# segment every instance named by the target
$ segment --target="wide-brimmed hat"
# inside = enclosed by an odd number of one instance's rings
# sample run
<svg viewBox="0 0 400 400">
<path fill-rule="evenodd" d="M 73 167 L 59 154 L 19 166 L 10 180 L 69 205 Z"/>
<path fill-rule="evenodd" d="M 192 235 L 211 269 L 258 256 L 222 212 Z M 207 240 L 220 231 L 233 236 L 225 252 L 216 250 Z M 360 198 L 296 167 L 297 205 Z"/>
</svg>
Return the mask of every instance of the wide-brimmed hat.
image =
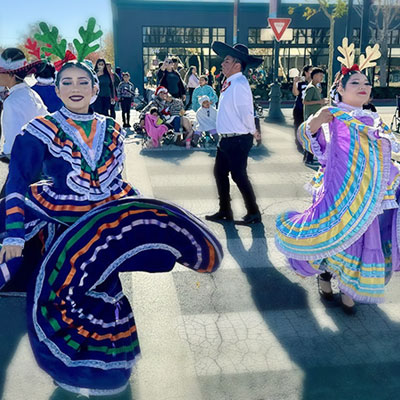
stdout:
<svg viewBox="0 0 400 400">
<path fill-rule="evenodd" d="M 24 76 L 37 72 L 43 69 L 45 65 L 41 60 L 33 61 L 35 62 L 29 63 L 25 58 L 13 61 L 10 59 L 5 59 L 0 56 L 0 73 L 12 73 L 16 75 L 21 74 Z"/>
<path fill-rule="evenodd" d="M 263 59 L 255 57 L 250 55 L 248 47 L 242 44 L 235 44 L 233 47 L 223 42 L 219 41 L 214 41 L 212 44 L 212 50 L 218 55 L 223 58 L 229 55 L 230 56 L 236 58 L 240 60 L 246 64 L 246 66 L 256 67 L 262 63 Z"/>
</svg>

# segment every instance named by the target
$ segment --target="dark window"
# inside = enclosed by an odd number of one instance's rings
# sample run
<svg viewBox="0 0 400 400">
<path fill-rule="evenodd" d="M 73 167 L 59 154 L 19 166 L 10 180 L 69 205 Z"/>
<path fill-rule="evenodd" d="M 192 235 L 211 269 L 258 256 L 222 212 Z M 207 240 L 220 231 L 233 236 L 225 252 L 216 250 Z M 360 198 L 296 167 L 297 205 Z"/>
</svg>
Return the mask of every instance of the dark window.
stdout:
<svg viewBox="0 0 400 400">
<path fill-rule="evenodd" d="M 147 45 L 162 44 L 168 45 L 173 43 L 177 44 L 210 45 L 214 39 L 215 40 L 225 41 L 225 28 L 211 28 L 189 27 L 162 27 L 152 26 L 150 27 L 143 27 L 143 44 Z"/>
</svg>

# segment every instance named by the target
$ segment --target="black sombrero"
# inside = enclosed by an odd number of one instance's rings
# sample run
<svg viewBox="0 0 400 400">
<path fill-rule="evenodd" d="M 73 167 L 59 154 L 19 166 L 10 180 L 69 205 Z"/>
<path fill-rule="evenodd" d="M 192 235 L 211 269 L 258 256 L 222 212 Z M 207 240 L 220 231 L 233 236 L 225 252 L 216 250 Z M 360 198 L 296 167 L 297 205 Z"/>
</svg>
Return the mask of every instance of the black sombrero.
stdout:
<svg viewBox="0 0 400 400">
<path fill-rule="evenodd" d="M 248 47 L 242 44 L 235 44 L 233 47 L 223 42 L 219 41 L 214 41 L 212 44 L 212 50 L 219 56 L 223 58 L 229 55 L 240 60 L 246 64 L 246 66 L 256 67 L 262 63 L 263 59 L 255 57 L 250 55 Z"/>
</svg>

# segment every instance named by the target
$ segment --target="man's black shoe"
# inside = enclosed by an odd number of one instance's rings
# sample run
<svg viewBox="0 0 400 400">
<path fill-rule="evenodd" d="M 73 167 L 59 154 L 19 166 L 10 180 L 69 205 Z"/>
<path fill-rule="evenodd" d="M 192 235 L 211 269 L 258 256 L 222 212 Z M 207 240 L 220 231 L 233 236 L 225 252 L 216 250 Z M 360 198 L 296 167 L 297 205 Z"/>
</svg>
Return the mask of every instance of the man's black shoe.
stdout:
<svg viewBox="0 0 400 400">
<path fill-rule="evenodd" d="M 233 219 L 233 215 L 232 211 L 222 211 L 220 210 L 214 214 L 205 216 L 205 219 L 211 221 L 222 221 L 220 220 L 232 221 Z"/>
<path fill-rule="evenodd" d="M 261 215 L 258 211 L 258 213 L 250 214 L 246 214 L 243 218 L 243 223 L 247 224 L 251 224 L 260 223 L 262 219 L 261 220 Z"/>
</svg>

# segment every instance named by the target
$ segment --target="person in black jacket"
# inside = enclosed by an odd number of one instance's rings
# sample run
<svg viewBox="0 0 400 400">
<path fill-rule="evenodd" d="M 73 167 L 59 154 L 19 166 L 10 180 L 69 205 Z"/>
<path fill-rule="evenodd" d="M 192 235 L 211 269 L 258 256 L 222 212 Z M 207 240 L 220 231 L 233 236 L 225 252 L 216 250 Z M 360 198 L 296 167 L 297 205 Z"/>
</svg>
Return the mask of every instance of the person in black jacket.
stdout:
<svg viewBox="0 0 400 400">
<path fill-rule="evenodd" d="M 114 88 L 112 79 L 106 67 L 106 60 L 99 58 L 96 62 L 95 67 L 95 71 L 99 80 L 99 85 L 100 89 L 96 100 L 93 106 L 94 111 L 98 113 L 106 116 L 110 116 L 111 101 L 114 97 Z"/>
<path fill-rule="evenodd" d="M 185 102 L 186 98 L 186 89 L 181 77 L 178 72 L 173 69 L 173 62 L 171 58 L 166 58 L 158 73 L 159 79 L 160 79 L 159 86 L 164 86 L 173 97 L 178 98 Z"/>
</svg>

